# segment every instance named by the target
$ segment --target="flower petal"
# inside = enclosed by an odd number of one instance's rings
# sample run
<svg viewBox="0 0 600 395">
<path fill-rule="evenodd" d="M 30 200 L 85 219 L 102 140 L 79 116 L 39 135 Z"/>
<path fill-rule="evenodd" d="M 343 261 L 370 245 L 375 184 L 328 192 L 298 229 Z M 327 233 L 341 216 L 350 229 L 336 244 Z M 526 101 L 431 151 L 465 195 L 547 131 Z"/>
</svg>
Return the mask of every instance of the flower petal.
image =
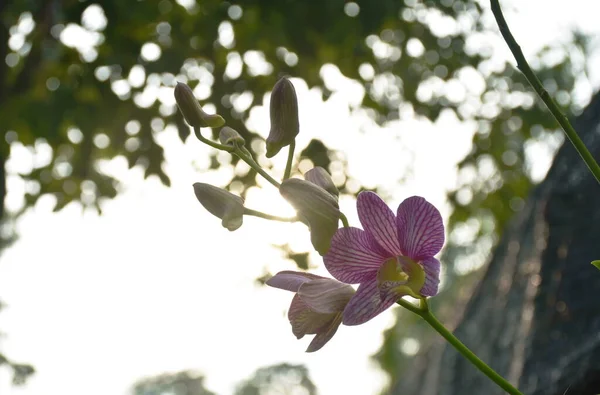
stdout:
<svg viewBox="0 0 600 395">
<path fill-rule="evenodd" d="M 370 234 L 358 228 L 349 227 L 338 229 L 331 241 L 331 246 L 324 258 L 324 263 L 327 269 L 333 277 L 340 281 L 350 284 L 360 283 L 365 279 L 377 272 L 379 267 L 389 256 L 376 242 Z"/>
<path fill-rule="evenodd" d="M 440 263 L 437 259 L 433 257 L 429 257 L 420 262 L 425 272 L 425 283 L 419 292 L 424 296 L 435 296 L 438 292 L 438 288 L 440 280 Z"/>
<path fill-rule="evenodd" d="M 273 287 L 290 291 L 297 292 L 302 284 L 310 280 L 319 279 L 326 279 L 320 276 L 309 273 L 304 272 L 288 271 L 281 271 L 266 281 L 266 284 Z"/>
<path fill-rule="evenodd" d="M 316 335 L 311 342 L 307 348 L 306 352 L 314 352 L 320 349 L 333 337 L 342 321 L 342 314 L 340 311 L 331 322 L 328 326 L 318 333 Z"/>
<path fill-rule="evenodd" d="M 339 205 L 336 198 L 319 186 L 308 181 L 295 178 L 291 178 L 282 182 L 281 186 L 279 190 L 281 195 L 296 209 L 300 217 L 306 219 L 309 225 L 311 234 L 311 242 L 320 255 L 324 255 L 330 247 L 331 240 L 337 229 L 340 216 Z"/>
<path fill-rule="evenodd" d="M 290 306 L 288 313 L 288 318 L 292 326 L 292 333 L 299 339 L 308 334 L 317 334 L 324 328 L 329 325 L 330 321 L 335 318 L 336 314 L 322 314 L 312 311 L 301 299 L 298 295 L 295 295 Z"/>
<path fill-rule="evenodd" d="M 299 289 L 298 294 L 304 303 L 312 310 L 319 313 L 335 313 L 342 312 L 350 299 L 354 295 L 355 291 L 350 285 L 342 283 L 332 279 L 323 278 L 309 281 L 301 285 Z"/>
<path fill-rule="evenodd" d="M 430 203 L 421 197 L 413 196 L 403 201 L 399 206 L 397 212 L 397 224 L 400 243 L 403 254 L 415 260 L 421 260 L 422 258 L 431 257 L 439 252 L 443 245 L 444 241 L 444 228 L 442 218 L 438 210 Z"/>
<path fill-rule="evenodd" d="M 394 213 L 378 195 L 369 191 L 363 191 L 358 195 L 357 202 L 357 210 L 360 221 L 365 231 L 371 234 L 380 246 L 392 255 L 396 256 L 401 254 L 400 244 L 398 238 L 398 231 L 395 218 Z"/>
<path fill-rule="evenodd" d="M 378 287 L 376 278 L 372 277 L 369 281 L 362 283 L 359 287 L 355 295 L 350 301 L 346 307 L 343 314 L 343 325 L 357 325 L 365 323 L 385 310 L 395 303 L 401 297 L 393 292 L 382 293 Z"/>
</svg>

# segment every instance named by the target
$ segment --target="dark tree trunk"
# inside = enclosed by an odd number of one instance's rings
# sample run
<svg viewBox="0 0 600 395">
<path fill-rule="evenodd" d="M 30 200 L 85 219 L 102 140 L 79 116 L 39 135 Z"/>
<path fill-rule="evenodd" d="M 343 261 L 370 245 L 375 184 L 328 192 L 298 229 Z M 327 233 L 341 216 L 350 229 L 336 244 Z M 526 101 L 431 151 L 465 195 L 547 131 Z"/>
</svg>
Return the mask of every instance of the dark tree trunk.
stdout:
<svg viewBox="0 0 600 395">
<path fill-rule="evenodd" d="M 574 149 L 567 141 L 559 151 L 545 180 L 533 190 L 524 209 L 514 218 L 506 230 L 482 278 L 465 309 L 455 334 L 480 357 L 527 395 L 600 395 L 600 272 L 589 263 L 600 258 L 600 187 Z M 393 394 L 424 395 L 504 394 L 501 390 L 452 348 L 439 341 L 417 360 L 413 368 L 394 388 Z M 574 126 L 596 159 L 600 159 L 600 94 L 597 94 L 581 116 L 576 119 Z"/>
</svg>

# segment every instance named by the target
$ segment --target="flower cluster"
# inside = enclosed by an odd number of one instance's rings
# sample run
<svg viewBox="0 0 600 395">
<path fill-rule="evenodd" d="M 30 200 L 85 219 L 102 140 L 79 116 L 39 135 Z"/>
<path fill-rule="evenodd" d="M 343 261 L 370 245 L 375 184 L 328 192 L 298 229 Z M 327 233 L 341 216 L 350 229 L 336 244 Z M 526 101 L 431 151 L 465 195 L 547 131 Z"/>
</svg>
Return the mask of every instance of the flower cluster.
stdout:
<svg viewBox="0 0 600 395">
<path fill-rule="evenodd" d="M 442 249 L 444 241 L 444 228 L 440 212 L 422 197 L 411 197 L 401 202 L 395 214 L 374 192 L 364 191 L 357 196 L 357 210 L 362 229 L 349 226 L 338 205 L 339 192 L 328 172 L 319 166 L 306 172 L 303 179 L 290 177 L 295 140 L 299 132 L 298 103 L 295 90 L 290 80 L 283 78 L 276 83 L 271 96 L 270 110 L 271 130 L 266 142 L 268 158 L 275 156 L 283 147 L 290 146 L 287 168 L 280 184 L 259 167 L 245 147 L 245 140 L 240 133 L 226 126 L 221 129 L 219 136 L 220 144 L 202 137 L 200 127 L 221 127 L 226 121 L 217 114 L 209 115 L 203 111 L 187 85 L 179 83 L 175 90 L 176 101 L 185 119 L 194 129 L 198 138 L 205 143 L 238 156 L 279 189 L 280 193 L 297 211 L 297 218 L 281 218 L 246 208 L 243 199 L 223 189 L 203 183 L 194 183 L 194 192 L 199 202 L 212 214 L 221 219 L 223 226 L 232 232 L 242 226 L 244 215 L 252 215 L 268 219 L 304 222 L 309 228 L 313 247 L 323 257 L 324 265 L 334 279 L 327 278 L 304 272 L 281 271 L 267 281 L 267 285 L 295 293 L 288 314 L 293 334 L 298 338 L 311 334 L 315 335 L 306 352 L 317 351 L 332 338 L 340 325 L 358 325 L 369 321 L 405 296 L 421 299 L 438 294 L 440 263 L 434 256 Z M 339 229 L 340 219 L 345 224 Z M 356 291 L 352 284 L 359 284 Z"/>
</svg>

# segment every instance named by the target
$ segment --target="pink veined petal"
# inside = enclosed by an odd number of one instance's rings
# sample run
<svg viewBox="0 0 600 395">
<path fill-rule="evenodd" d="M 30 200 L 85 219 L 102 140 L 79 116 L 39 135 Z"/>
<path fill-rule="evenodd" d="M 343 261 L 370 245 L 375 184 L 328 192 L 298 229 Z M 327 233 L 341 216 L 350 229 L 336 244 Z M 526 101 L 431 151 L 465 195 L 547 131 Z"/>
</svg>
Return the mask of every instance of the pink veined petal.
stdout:
<svg viewBox="0 0 600 395">
<path fill-rule="evenodd" d="M 425 272 L 425 283 L 419 292 L 424 296 L 435 296 L 438 292 L 438 288 L 440 280 L 440 263 L 435 257 L 430 257 L 426 258 L 420 262 Z"/>
<path fill-rule="evenodd" d="M 324 264 L 331 275 L 338 280 L 350 284 L 355 284 L 360 282 L 377 272 L 378 268 L 389 256 L 375 241 L 368 233 L 358 228 L 349 227 L 338 229 L 332 239 L 330 248 L 324 257 Z"/>
<path fill-rule="evenodd" d="M 300 286 L 298 293 L 303 302 L 307 304 L 310 309 L 319 313 L 335 313 L 342 312 L 350 299 L 354 295 L 355 291 L 350 285 L 331 279 L 324 278 L 308 281 Z"/>
<path fill-rule="evenodd" d="M 290 291 L 297 292 L 302 284 L 310 280 L 317 279 L 325 279 L 323 277 L 309 273 L 304 272 L 288 271 L 281 271 L 266 281 L 266 284 L 273 287 Z"/>
<path fill-rule="evenodd" d="M 306 352 L 314 352 L 320 349 L 333 337 L 342 321 L 342 314 L 340 311 L 331 322 L 328 326 L 318 333 L 316 335 L 311 342 L 307 348 Z"/>
<path fill-rule="evenodd" d="M 378 287 L 376 278 L 374 277 L 368 281 L 361 284 L 358 289 L 354 297 L 351 299 L 343 313 L 343 324 L 350 326 L 363 324 L 376 316 L 394 304 L 401 297 L 392 292 L 382 293 Z"/>
<path fill-rule="evenodd" d="M 295 295 L 290 306 L 288 313 L 288 318 L 292 326 L 292 333 L 299 339 L 308 334 L 317 334 L 322 330 L 335 318 L 336 314 L 323 314 L 312 311 L 300 298 L 298 295 Z"/>
<path fill-rule="evenodd" d="M 421 260 L 422 258 L 431 257 L 439 252 L 443 245 L 444 241 L 444 228 L 442 218 L 438 210 L 430 203 L 421 197 L 413 196 L 403 201 L 399 206 L 397 212 L 397 223 L 399 239 L 403 254 L 414 260 Z"/>
<path fill-rule="evenodd" d="M 378 195 L 369 191 L 363 191 L 358 195 L 357 202 L 357 210 L 360 221 L 365 231 L 372 235 L 379 245 L 389 253 L 394 256 L 401 255 L 401 247 L 398 237 L 398 231 L 395 218 L 394 213 Z"/>
</svg>

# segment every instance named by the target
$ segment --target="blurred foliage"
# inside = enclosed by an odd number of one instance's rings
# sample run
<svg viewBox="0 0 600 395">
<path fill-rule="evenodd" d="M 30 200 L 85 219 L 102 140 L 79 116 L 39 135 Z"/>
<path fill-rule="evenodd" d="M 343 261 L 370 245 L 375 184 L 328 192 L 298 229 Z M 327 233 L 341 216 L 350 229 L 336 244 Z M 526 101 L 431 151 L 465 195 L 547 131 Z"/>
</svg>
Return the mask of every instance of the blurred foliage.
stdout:
<svg viewBox="0 0 600 395">
<path fill-rule="evenodd" d="M 188 371 L 184 371 L 172 374 L 165 374 L 140 380 L 133 385 L 132 395 L 217 395 L 212 392 L 207 390 L 204 386 L 204 376 Z"/>
<path fill-rule="evenodd" d="M 35 369 L 30 365 L 26 364 L 22 364 L 11 361 L 7 358 L 0 352 L 0 366 L 7 365 L 11 369 L 13 373 L 13 377 L 12 381 L 14 385 L 21 385 L 25 383 L 26 379 L 34 373 Z"/>
<path fill-rule="evenodd" d="M 316 387 L 310 378 L 307 368 L 303 365 L 282 363 L 257 369 L 251 377 L 238 383 L 235 390 L 235 395 L 317 395 Z M 214 393 L 206 389 L 204 385 L 204 375 L 188 371 L 173 373 L 167 373 L 157 376 L 141 379 L 134 384 L 131 393 L 135 395 L 215 395 Z"/>
<path fill-rule="evenodd" d="M 455 270 L 455 263 L 467 261 L 482 262 L 512 214 L 519 211 L 527 194 L 535 182 L 525 148 L 533 144 L 557 145 L 556 125 L 519 74 L 503 60 L 496 59 L 489 37 L 496 34 L 479 1 L 459 0 L 300 1 L 286 0 L 247 0 L 238 3 L 218 0 L 188 1 L 153 1 L 0 0 L 0 132 L 4 137 L 0 149 L 1 170 L 14 153 L 28 153 L 30 166 L 6 166 L 7 176 L 0 171 L 1 187 L 9 176 L 21 180 L 24 191 L 23 210 L 35 204 L 42 195 L 53 196 L 56 211 L 73 201 L 100 210 L 102 200 L 115 197 L 122 187 L 98 165 L 102 160 L 120 157 L 169 186 L 169 176 L 163 169 L 164 153 L 156 138 L 168 125 L 174 125 L 184 141 L 191 133 L 177 112 L 171 93 L 176 80 L 189 83 L 204 106 L 209 104 L 243 135 L 255 156 L 265 156 L 263 139 L 245 123 L 253 106 L 261 103 L 280 75 L 285 74 L 304 79 L 310 87 L 319 87 L 325 100 L 336 88 L 322 78 L 322 66 L 334 64 L 344 76 L 357 82 L 366 90 L 361 105 L 350 111 L 365 111 L 379 126 L 399 118 L 418 118 L 435 122 L 442 114 L 453 115 L 476 129 L 472 152 L 459 164 L 459 186 L 448 196 L 454 210 L 448 225 L 449 239 L 443 258 L 446 268 L 446 298 L 451 304 L 463 287 L 450 286 L 474 277 Z M 580 60 L 587 50 L 586 37 L 573 35 L 573 44 L 557 43 L 541 52 L 532 63 L 546 87 L 569 114 L 579 110 L 572 101 L 574 85 L 584 75 Z M 395 381 L 407 357 L 396 346 L 408 335 L 426 341 L 426 335 L 402 316 L 402 323 L 389 330 L 378 360 Z M 320 166 L 346 169 L 343 157 L 317 139 L 300 148 L 301 155 Z M 234 175 L 230 183 L 247 188 L 257 183 L 255 171 Z M 221 165 L 214 154 L 210 162 L 213 169 Z M 339 191 L 350 193 L 343 180 Z"/>
<path fill-rule="evenodd" d="M 236 395 L 276 395 L 316 395 L 317 391 L 316 387 L 309 377 L 307 368 L 303 365 L 299 365 L 284 363 L 274 365 L 258 369 L 251 378 L 239 384 L 234 393 Z"/>
</svg>

